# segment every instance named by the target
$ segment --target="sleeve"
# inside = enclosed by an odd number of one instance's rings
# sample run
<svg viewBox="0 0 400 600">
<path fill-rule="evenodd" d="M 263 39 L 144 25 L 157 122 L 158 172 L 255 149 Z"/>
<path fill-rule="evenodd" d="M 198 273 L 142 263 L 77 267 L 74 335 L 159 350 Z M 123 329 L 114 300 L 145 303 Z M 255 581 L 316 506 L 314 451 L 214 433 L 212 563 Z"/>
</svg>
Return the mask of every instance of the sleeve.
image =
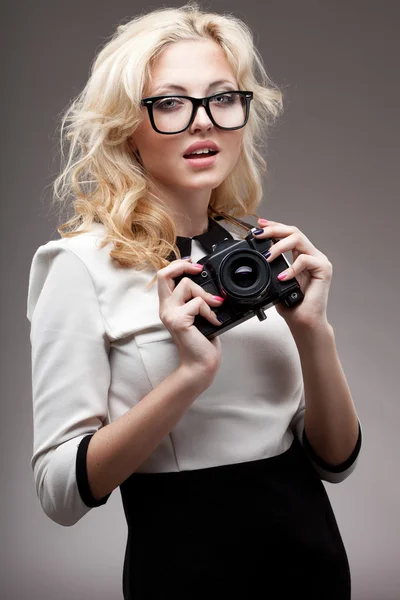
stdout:
<svg viewBox="0 0 400 600">
<path fill-rule="evenodd" d="M 299 406 L 299 407 L 291 422 L 291 428 L 296 436 L 297 436 L 310 460 L 322 480 L 331 483 L 339 483 L 345 480 L 353 471 L 357 464 L 362 442 L 362 431 L 360 421 L 359 428 L 358 438 L 354 450 L 345 462 L 339 465 L 334 466 L 327 463 L 316 454 L 307 438 L 305 431 L 304 424 L 305 403 L 304 398 L 304 389 Z"/>
<path fill-rule="evenodd" d="M 92 279 L 83 261 L 75 254 L 56 241 L 40 247 L 33 258 L 30 271 L 27 310 L 27 317 L 31 324 L 30 332 L 32 368 L 33 432 L 33 455 L 31 461 L 38 498 L 45 514 L 59 525 L 72 526 L 94 506 L 99 506 L 107 501 L 110 494 L 96 502 L 91 494 L 86 471 L 86 453 L 90 438 L 103 424 L 108 414 L 108 391 L 110 382 L 109 343 Z"/>
</svg>

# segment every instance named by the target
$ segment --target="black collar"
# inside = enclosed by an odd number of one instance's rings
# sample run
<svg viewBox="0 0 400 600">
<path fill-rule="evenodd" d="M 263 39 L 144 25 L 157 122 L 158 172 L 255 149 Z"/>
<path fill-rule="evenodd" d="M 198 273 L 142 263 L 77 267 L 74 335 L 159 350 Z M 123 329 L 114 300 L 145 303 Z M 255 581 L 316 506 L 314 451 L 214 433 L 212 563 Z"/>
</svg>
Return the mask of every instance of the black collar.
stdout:
<svg viewBox="0 0 400 600">
<path fill-rule="evenodd" d="M 209 218 L 208 225 L 208 230 L 205 232 L 192 238 L 180 236 L 177 236 L 176 240 L 176 244 L 180 252 L 182 257 L 190 256 L 191 252 L 192 240 L 196 240 L 201 244 L 208 254 L 213 253 L 213 245 L 226 239 L 234 240 L 233 236 L 223 227 L 216 222 L 222 218 L 218 216 L 214 219 Z M 172 252 L 167 260 L 171 261 L 176 259 L 175 254 Z"/>
</svg>

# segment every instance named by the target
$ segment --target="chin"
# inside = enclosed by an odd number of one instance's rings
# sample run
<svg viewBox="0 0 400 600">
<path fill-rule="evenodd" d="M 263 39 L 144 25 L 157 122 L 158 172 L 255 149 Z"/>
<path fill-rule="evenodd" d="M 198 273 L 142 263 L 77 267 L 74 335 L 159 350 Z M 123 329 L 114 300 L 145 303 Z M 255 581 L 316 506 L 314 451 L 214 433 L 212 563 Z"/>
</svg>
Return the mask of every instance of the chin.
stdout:
<svg viewBox="0 0 400 600">
<path fill-rule="evenodd" d="M 180 185 L 186 188 L 195 190 L 208 189 L 214 189 L 220 185 L 225 180 L 227 175 L 215 174 L 208 173 L 204 171 L 205 172 L 200 172 L 191 177 L 188 177 L 180 181 Z"/>
<path fill-rule="evenodd" d="M 188 183 L 180 186 L 186 189 L 196 191 L 204 190 L 208 190 L 210 191 L 218 187 L 222 182 L 223 181 L 220 181 L 210 180 L 206 182 Z"/>
</svg>

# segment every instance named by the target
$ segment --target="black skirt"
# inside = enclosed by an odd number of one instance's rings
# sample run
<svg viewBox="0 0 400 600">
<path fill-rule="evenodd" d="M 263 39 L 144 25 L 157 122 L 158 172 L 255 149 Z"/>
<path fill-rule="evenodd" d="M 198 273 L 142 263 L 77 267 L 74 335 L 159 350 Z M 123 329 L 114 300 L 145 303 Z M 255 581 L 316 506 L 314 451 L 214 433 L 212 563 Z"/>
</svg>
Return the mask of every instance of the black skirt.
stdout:
<svg viewBox="0 0 400 600">
<path fill-rule="evenodd" d="M 323 484 L 296 438 L 289 449 L 279 456 L 255 461 L 190 471 L 151 474 L 135 473 L 121 485 L 121 494 L 128 527 L 128 534 L 123 573 L 123 600 L 198 599 L 289 599 L 301 596 L 311 600 L 350 600 L 350 574 L 347 556 L 332 508 Z"/>
</svg>

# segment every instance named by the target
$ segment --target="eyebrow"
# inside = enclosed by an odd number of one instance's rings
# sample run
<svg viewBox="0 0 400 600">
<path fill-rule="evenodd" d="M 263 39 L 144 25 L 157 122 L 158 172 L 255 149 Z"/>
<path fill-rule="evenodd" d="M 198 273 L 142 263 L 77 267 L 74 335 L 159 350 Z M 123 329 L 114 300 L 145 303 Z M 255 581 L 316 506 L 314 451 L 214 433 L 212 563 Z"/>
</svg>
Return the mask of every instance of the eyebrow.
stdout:
<svg viewBox="0 0 400 600">
<path fill-rule="evenodd" d="M 177 90 L 182 92 L 187 93 L 187 89 L 185 87 L 172 83 L 164 83 L 157 88 L 152 95 L 161 95 L 161 92 L 168 90 Z M 222 79 L 211 83 L 208 87 L 208 91 L 214 87 L 227 84 L 232 86 L 233 89 L 237 86 L 231 81 Z"/>
</svg>

